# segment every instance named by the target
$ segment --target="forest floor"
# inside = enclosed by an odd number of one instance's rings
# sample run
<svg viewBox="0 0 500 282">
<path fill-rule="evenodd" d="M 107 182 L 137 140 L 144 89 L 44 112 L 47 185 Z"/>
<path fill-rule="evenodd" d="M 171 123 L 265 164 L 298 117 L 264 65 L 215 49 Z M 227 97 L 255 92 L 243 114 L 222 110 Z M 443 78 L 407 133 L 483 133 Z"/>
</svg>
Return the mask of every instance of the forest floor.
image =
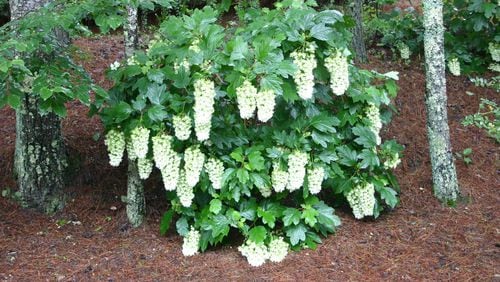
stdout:
<svg viewBox="0 0 500 282">
<path fill-rule="evenodd" d="M 363 67 L 383 72 L 393 70 L 400 71 L 400 92 L 394 103 L 399 111 L 389 127 L 384 130 L 384 137 L 398 140 L 405 148 L 402 164 L 395 170 L 401 186 L 401 203 L 393 212 L 385 213 L 377 220 L 355 221 L 349 211 L 336 210 L 343 223 L 336 234 L 326 238 L 316 250 L 307 250 L 291 253 L 281 264 L 269 263 L 259 268 L 252 268 L 239 253 L 235 244 L 213 249 L 193 257 L 183 257 L 181 253 L 182 239 L 171 230 L 165 237 L 159 236 L 159 219 L 168 206 L 163 196 L 159 175 L 154 175 L 147 185 L 148 214 L 146 223 L 138 229 L 129 228 L 120 196 L 126 194 L 126 167 L 113 168 L 109 166 L 105 147 L 101 138 L 97 143 L 93 138 L 95 132 L 103 132 L 98 118 L 87 118 L 87 108 L 77 103 L 69 103 L 69 115 L 63 122 L 65 142 L 72 160 L 76 165 L 68 187 L 69 200 L 65 209 L 56 215 L 48 216 L 21 209 L 14 201 L 0 196 L 0 281 L 13 281 L 56 280 L 61 281 L 98 280 L 116 281 L 131 280 L 157 281 L 162 280 L 327 280 L 346 281 L 409 280 L 500 281 L 500 237 L 499 146 L 481 130 L 473 127 L 464 127 L 460 123 L 465 116 L 476 112 L 481 97 L 498 100 L 498 94 L 491 90 L 476 87 L 465 77 L 447 77 L 449 104 L 448 111 L 454 152 L 461 152 L 466 148 L 473 148 L 472 163 L 467 166 L 459 157 L 456 162 L 460 186 L 466 199 L 455 208 L 444 207 L 433 197 L 430 164 L 426 134 L 424 96 L 425 79 L 422 67 L 416 62 L 409 65 L 373 57 L 372 62 Z M 106 86 L 102 73 L 113 62 L 122 56 L 122 43 L 118 37 L 99 37 L 75 42 L 83 50 L 80 59 L 96 81 Z M 15 133 L 15 116 L 13 110 L 3 109 L 0 113 L 0 190 L 16 187 L 12 174 Z"/>
</svg>

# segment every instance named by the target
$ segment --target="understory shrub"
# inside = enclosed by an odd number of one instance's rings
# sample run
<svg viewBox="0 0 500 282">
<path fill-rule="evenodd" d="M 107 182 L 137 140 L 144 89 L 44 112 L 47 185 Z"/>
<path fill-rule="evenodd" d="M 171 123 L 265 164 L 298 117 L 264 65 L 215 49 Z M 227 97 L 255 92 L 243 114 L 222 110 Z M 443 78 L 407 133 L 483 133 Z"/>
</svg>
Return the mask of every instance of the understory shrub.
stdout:
<svg viewBox="0 0 500 282">
<path fill-rule="evenodd" d="M 142 178 L 147 178 L 154 167 L 159 168 L 171 207 L 166 213 L 162 225 L 168 227 L 174 213 L 178 215 L 176 230 L 184 238 L 183 254 L 189 256 L 223 242 L 233 229 L 246 238 L 239 249 L 251 265 L 258 266 L 269 260 L 275 262 L 282 261 L 289 249 L 314 248 L 329 233 L 334 232 L 341 222 L 332 209 L 334 202 L 351 205 L 355 218 L 378 217 L 382 210 L 395 207 L 398 202 L 398 184 L 391 170 L 398 165 L 402 147 L 394 141 L 381 142 L 380 132 L 383 125 L 389 122 L 392 110 L 391 101 L 397 94 L 396 73 L 381 74 L 352 66 L 349 49 L 351 34 L 342 14 L 334 10 L 317 11 L 297 1 L 278 2 L 275 9 L 253 9 L 242 15 L 238 28 L 226 29 L 218 24 L 218 11 L 208 7 L 193 12 L 191 16 L 169 17 L 162 25 L 147 50 L 137 53 L 125 62 L 113 64 L 107 75 L 115 82 L 107 97 L 98 96 L 94 106 L 104 122 L 111 165 L 118 166 L 125 153 L 129 161 L 137 161 Z"/>
<path fill-rule="evenodd" d="M 500 9 L 496 1 L 484 0 L 448 0 L 444 2 L 443 17 L 445 28 L 445 50 L 448 69 L 453 75 L 460 75 L 462 68 L 462 73 L 485 72 L 488 68 L 492 70 L 498 69 L 498 63 L 494 63 L 492 50 L 500 50 L 500 32 L 498 22 L 500 15 Z M 397 8 L 390 12 L 377 15 L 372 13 L 366 18 L 365 23 L 369 40 L 386 47 L 390 48 L 399 56 L 404 59 L 409 59 L 408 54 L 423 54 L 423 34 L 422 15 L 414 9 L 401 10 Z"/>
</svg>

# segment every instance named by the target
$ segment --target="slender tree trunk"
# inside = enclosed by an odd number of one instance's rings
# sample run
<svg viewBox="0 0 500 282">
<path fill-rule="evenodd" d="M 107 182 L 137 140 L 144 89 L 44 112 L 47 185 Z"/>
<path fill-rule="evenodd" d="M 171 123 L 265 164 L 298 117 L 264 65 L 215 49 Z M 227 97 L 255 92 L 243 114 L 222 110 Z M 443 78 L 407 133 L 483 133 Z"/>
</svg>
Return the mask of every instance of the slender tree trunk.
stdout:
<svg viewBox="0 0 500 282">
<path fill-rule="evenodd" d="M 59 117 L 52 113 L 41 115 L 38 110 L 39 99 L 31 93 L 27 93 L 23 99 L 20 108 L 16 113 L 16 147 L 14 168 L 17 178 L 22 207 L 32 208 L 47 213 L 52 213 L 64 207 L 65 200 L 63 191 L 64 185 L 63 174 L 66 164 L 65 151 L 61 131 L 61 122 Z M 49 0 L 10 0 L 11 19 L 15 20 L 43 6 Z"/>
<path fill-rule="evenodd" d="M 432 169 L 434 192 L 437 198 L 441 201 L 447 203 L 451 203 L 455 202 L 459 194 L 459 188 L 452 153 L 447 115 L 447 102 L 446 89 L 445 70 L 443 26 L 442 0 L 423 0 L 424 16 L 424 46 L 426 66 L 426 98 L 427 120 L 428 137 Z"/>
<path fill-rule="evenodd" d="M 355 21 L 355 26 L 353 31 L 354 35 L 353 40 L 353 45 L 356 55 L 355 60 L 359 63 L 365 63 L 368 59 L 366 51 L 364 35 L 363 29 L 362 12 L 363 0 L 353 0 L 349 8 L 350 12 L 353 17 Z"/>
<path fill-rule="evenodd" d="M 125 26 L 124 31 L 125 53 L 126 57 L 131 57 L 137 48 L 138 42 L 138 11 L 137 7 L 129 6 L 127 8 L 127 22 Z"/>
<path fill-rule="evenodd" d="M 145 209 L 146 202 L 145 204 L 144 186 L 142 181 L 139 176 L 137 165 L 136 161 L 129 160 L 128 165 L 127 193 L 127 205 L 126 210 L 128 219 L 130 223 L 133 227 L 139 227 L 143 222 L 145 217 L 146 207 Z"/>
<path fill-rule="evenodd" d="M 143 184 L 139 176 L 138 171 L 137 162 L 129 159 L 128 164 L 127 195 L 127 204 L 126 211 L 129 222 L 132 226 L 137 227 L 143 223 L 145 216 L 145 205 L 146 207 Z M 128 6 L 127 9 L 127 21 L 124 32 L 125 51 L 126 57 L 131 57 L 137 47 L 138 41 L 138 26 L 137 22 L 138 18 L 138 11 L 136 7 Z"/>
</svg>

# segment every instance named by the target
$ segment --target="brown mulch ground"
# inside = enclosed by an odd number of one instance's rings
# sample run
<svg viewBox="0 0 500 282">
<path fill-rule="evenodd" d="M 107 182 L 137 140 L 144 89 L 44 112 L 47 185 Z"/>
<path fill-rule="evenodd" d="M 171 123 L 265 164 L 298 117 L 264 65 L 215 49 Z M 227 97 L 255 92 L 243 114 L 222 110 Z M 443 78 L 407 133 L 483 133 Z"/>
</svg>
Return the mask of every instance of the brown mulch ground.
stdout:
<svg viewBox="0 0 500 282">
<path fill-rule="evenodd" d="M 70 105 L 69 117 L 63 121 L 65 139 L 69 152 L 78 168 L 68 188 L 70 200 L 63 212 L 50 217 L 23 210 L 14 202 L 0 196 L 0 280 L 11 281 L 55 280 L 106 280 L 111 281 L 134 280 L 354 280 L 454 280 L 458 281 L 475 280 L 500 281 L 500 204 L 498 169 L 499 150 L 497 145 L 480 130 L 459 125 L 463 117 L 476 111 L 481 96 L 496 100 L 498 95 L 492 91 L 475 87 L 464 77 L 448 77 L 449 117 L 454 151 L 459 152 L 468 147 L 473 149 L 473 163 L 467 167 L 461 159 L 456 162 L 461 189 L 468 200 L 454 209 L 441 206 L 434 198 L 431 191 L 431 176 L 425 128 L 424 77 L 422 69 L 415 64 L 406 66 L 372 58 L 374 62 L 366 66 L 381 71 L 400 70 L 400 92 L 395 104 L 400 111 L 384 134 L 388 138 L 395 138 L 406 147 L 402 164 L 396 171 L 402 190 L 400 206 L 394 211 L 383 215 L 376 221 L 355 221 L 347 211 L 336 211 L 344 223 L 337 234 L 326 238 L 316 251 L 308 250 L 292 253 L 280 264 L 269 263 L 259 268 L 250 267 L 234 246 L 221 247 L 187 259 L 181 255 L 181 238 L 172 231 L 165 237 L 160 237 L 158 232 L 159 220 L 167 205 L 161 197 L 161 187 L 156 187 L 154 178 L 148 186 L 148 222 L 138 229 L 130 229 L 126 223 L 125 208 L 119 197 L 125 194 L 125 167 L 113 168 L 109 167 L 103 141 L 93 141 L 93 134 L 102 130 L 99 120 L 86 117 L 86 108 L 76 103 Z M 115 37 L 103 37 L 77 42 L 85 53 L 80 59 L 98 82 L 105 84 L 101 74 L 107 66 L 122 55 L 120 38 Z M 3 109 L 0 113 L 0 189 L 16 187 L 11 177 L 15 134 L 13 110 Z M 465 91 L 474 92 L 474 96 L 465 95 Z M 71 221 L 65 225 L 61 220 Z"/>
</svg>

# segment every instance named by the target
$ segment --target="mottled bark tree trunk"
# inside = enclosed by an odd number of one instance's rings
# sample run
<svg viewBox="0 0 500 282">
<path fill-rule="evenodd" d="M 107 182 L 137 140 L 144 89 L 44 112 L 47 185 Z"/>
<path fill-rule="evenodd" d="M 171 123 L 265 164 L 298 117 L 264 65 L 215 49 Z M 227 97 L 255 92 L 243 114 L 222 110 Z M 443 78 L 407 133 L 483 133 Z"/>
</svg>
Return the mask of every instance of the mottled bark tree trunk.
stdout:
<svg viewBox="0 0 500 282">
<path fill-rule="evenodd" d="M 127 217 L 130 223 L 133 227 L 137 227 L 141 225 L 144 221 L 146 208 L 145 209 L 146 202 L 145 204 L 144 186 L 142 181 L 139 176 L 138 169 L 136 161 L 129 160 L 128 165 L 127 193 L 127 204 L 126 209 Z"/>
<path fill-rule="evenodd" d="M 137 48 L 138 42 L 138 11 L 137 7 L 129 6 L 127 8 L 127 21 L 125 25 L 124 31 L 125 53 L 126 57 L 132 56 L 134 52 Z"/>
<path fill-rule="evenodd" d="M 366 50 L 364 38 L 363 26 L 362 17 L 362 12 L 363 0 L 353 0 L 349 7 L 350 12 L 353 17 L 355 21 L 355 26 L 353 32 L 354 37 L 353 38 L 353 46 L 356 54 L 355 61 L 359 63 L 364 63 L 368 61 Z"/>
<path fill-rule="evenodd" d="M 459 194 L 459 189 L 450 141 L 449 129 L 447 115 L 447 105 L 444 52 L 444 39 L 443 34 L 444 30 L 442 9 L 443 5 L 442 0 L 423 0 L 424 16 L 424 44 L 426 72 L 426 99 L 427 121 L 428 137 L 432 169 L 434 192 L 437 198 L 441 201 L 447 203 L 451 203 L 455 202 Z"/>
<path fill-rule="evenodd" d="M 139 176 L 138 171 L 137 162 L 129 159 L 128 164 L 127 196 L 127 202 L 126 211 L 129 222 L 132 226 L 137 227 L 143 223 L 145 216 L 145 200 L 143 184 Z M 132 56 L 138 44 L 138 26 L 137 22 L 138 18 L 138 8 L 130 6 L 127 9 L 127 22 L 125 26 L 124 33 L 125 51 L 126 57 Z"/>
<path fill-rule="evenodd" d="M 63 174 L 66 165 L 66 161 L 61 130 L 61 122 L 59 117 L 52 113 L 41 115 L 38 110 L 39 99 L 34 95 L 27 93 L 23 99 L 20 108 L 16 113 L 16 136 L 15 169 L 22 207 L 32 208 L 47 213 L 52 213 L 62 208 L 65 204 L 63 189 L 64 185 Z M 11 19 L 15 20 L 41 7 L 50 0 L 10 0 Z"/>
</svg>

